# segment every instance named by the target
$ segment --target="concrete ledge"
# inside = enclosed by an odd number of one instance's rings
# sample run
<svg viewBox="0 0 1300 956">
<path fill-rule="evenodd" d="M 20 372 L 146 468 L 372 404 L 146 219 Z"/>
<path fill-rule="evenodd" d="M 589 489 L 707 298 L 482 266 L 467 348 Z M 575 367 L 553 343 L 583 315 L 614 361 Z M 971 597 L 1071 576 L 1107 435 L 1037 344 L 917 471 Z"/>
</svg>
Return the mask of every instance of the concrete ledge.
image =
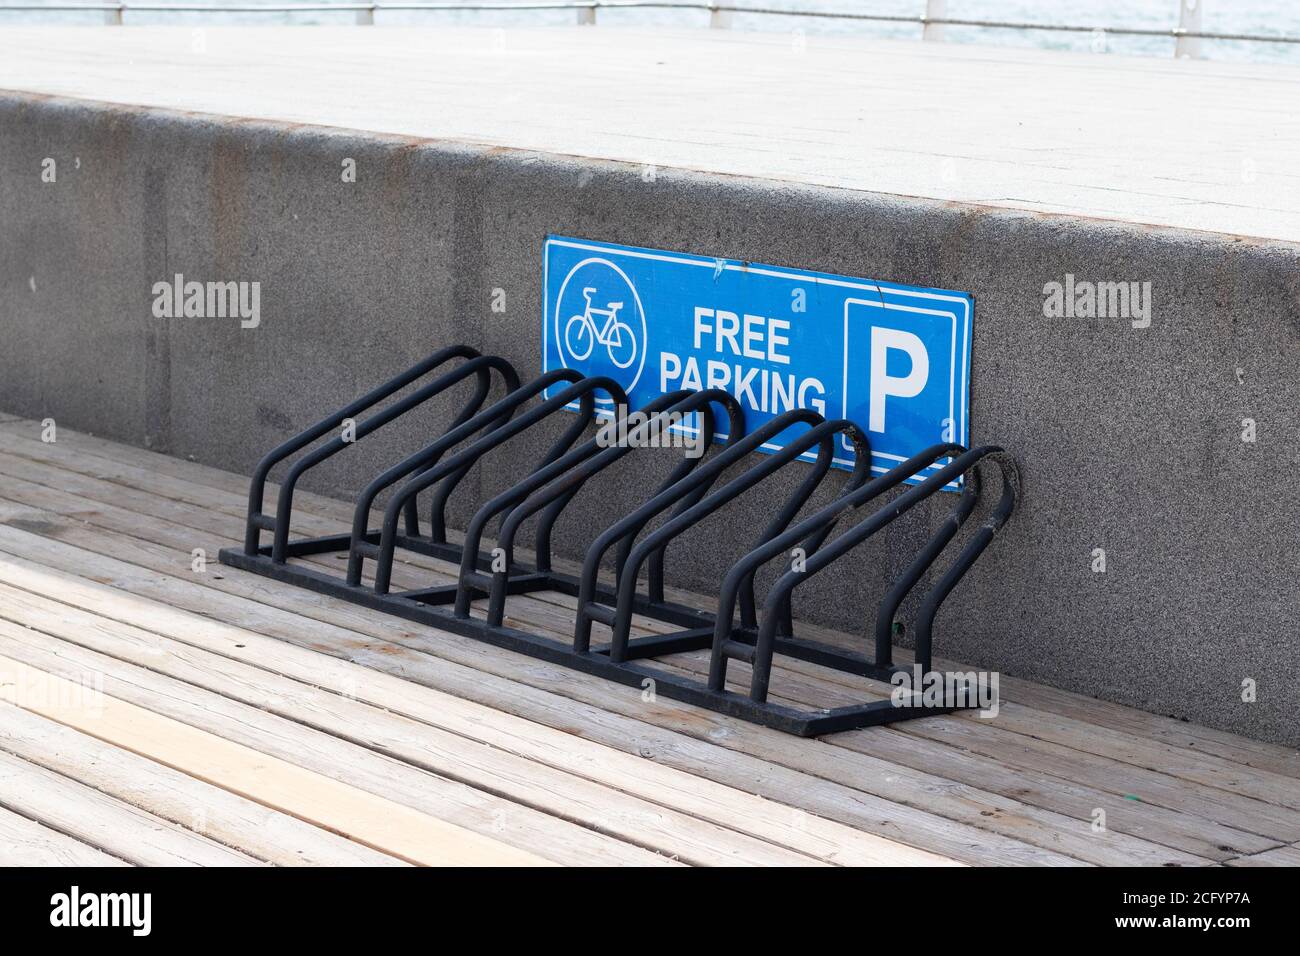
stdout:
<svg viewBox="0 0 1300 956">
<path fill-rule="evenodd" d="M 972 422 L 975 440 L 1003 443 L 1020 460 L 1025 498 L 1010 526 L 947 604 L 935 641 L 939 655 L 1279 742 L 1298 743 L 1300 505 L 1295 489 L 1300 398 L 1300 246 L 664 169 L 649 184 L 628 164 L 4 93 L 0 99 L 0 408 L 245 472 L 282 437 L 440 345 L 461 341 L 508 357 L 524 374 L 539 368 L 541 241 L 550 232 L 966 290 L 976 295 Z M 802 589 L 800 614 L 864 632 L 880 590 L 952 501 L 946 498 L 894 536 Z M 180 272 L 190 279 L 261 281 L 261 325 L 253 330 L 225 320 L 154 319 L 151 286 Z M 1152 282 L 1153 320 L 1145 330 L 1121 319 L 1045 319 L 1042 287 L 1070 273 L 1081 279 Z M 744 546 L 766 508 L 790 489 L 774 486 L 670 552 L 675 581 L 706 590 Z M 631 505 L 647 477 L 626 472 L 604 499 L 580 498 L 557 543 L 575 555 L 594 529 Z M 414 432 L 367 442 L 374 454 L 339 457 L 313 488 L 346 497 L 385 460 L 428 439 Z M 503 484 L 541 451 L 540 439 L 514 460 L 497 459 L 476 478 L 479 496 Z M 342 158 L 357 160 L 358 182 L 340 183 Z M 58 183 L 41 183 L 44 158 L 58 160 Z M 1241 702 L 1241 682 L 1258 682 L 1258 702 Z M 490 311 L 493 289 L 506 290 L 506 314 Z M 1242 442 L 1244 418 L 1256 421 L 1257 441 Z M 1091 570 L 1096 548 L 1106 549 L 1106 573 Z"/>
<path fill-rule="evenodd" d="M 339 128 L 779 181 L 1300 242 L 1300 183 L 1292 172 L 1300 140 L 1300 67 L 1059 53 L 1051 51 L 708 29 L 471 28 L 134 27 L 123 30 L 9 27 L 0 33 L 0 88 L 290 124 Z"/>
</svg>

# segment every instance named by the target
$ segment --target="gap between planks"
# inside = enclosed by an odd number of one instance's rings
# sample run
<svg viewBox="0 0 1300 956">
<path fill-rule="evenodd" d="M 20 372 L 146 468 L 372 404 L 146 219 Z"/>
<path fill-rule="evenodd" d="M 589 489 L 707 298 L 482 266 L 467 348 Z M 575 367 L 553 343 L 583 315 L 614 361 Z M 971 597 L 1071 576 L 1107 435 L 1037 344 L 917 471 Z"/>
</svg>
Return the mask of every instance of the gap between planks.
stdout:
<svg viewBox="0 0 1300 956">
<path fill-rule="evenodd" d="M 137 621 L 148 630 L 89 614 L 31 592 L 0 585 L 2 615 L 39 631 L 216 689 L 227 684 L 248 703 L 293 716 L 285 707 L 296 701 L 308 714 L 297 718 L 312 723 L 311 713 L 328 710 L 328 701 L 302 701 L 303 696 L 322 696 L 313 685 L 334 689 L 397 713 L 412 715 L 429 723 L 429 730 L 397 726 L 408 738 L 431 736 L 452 753 L 446 762 L 464 774 L 485 761 L 483 754 L 431 729 L 436 725 L 499 745 L 504 750 L 566 767 L 629 790 L 639 788 L 667 804 L 688 804 L 695 813 L 765 834 L 775 841 L 808 845 L 820 856 L 856 862 L 935 863 L 940 859 L 804 816 L 793 810 L 656 765 L 490 709 L 217 622 L 202 620 L 139 599 L 129 600 L 103 586 L 84 586 L 62 575 L 58 581 L 43 580 L 67 599 Z M 674 814 L 670 809 L 631 805 L 622 793 L 604 789 L 587 797 L 593 805 L 629 814 L 636 831 L 646 830 L 653 813 Z M 333 706 L 351 714 L 340 714 L 340 724 L 355 724 L 373 746 L 385 739 L 375 714 L 357 713 L 358 705 L 348 700 Z M 9 581 L 40 590 L 42 574 L 23 576 L 17 566 L 38 567 L 14 558 L 0 570 Z M 516 777 L 527 773 L 527 765 L 492 767 L 489 762 L 481 777 L 487 784 L 505 774 Z M 269 673 L 207 653 L 199 647 L 208 647 L 235 660 L 255 661 Z M 287 673 L 304 681 L 302 687 L 273 681 L 273 675 Z M 551 779 L 548 787 L 564 798 L 565 780 Z M 243 689 L 265 685 L 264 698 Z M 691 820 L 680 819 L 676 825 L 689 833 Z M 9 632 L 10 639 L 22 641 L 29 633 Z M 101 592 L 94 598 L 84 596 L 89 587 Z M 744 856 L 762 858 L 752 846 Z M 159 633 L 175 635 L 175 641 L 162 638 Z"/>
<path fill-rule="evenodd" d="M 0 704 L 0 750 L 84 784 L 160 818 L 187 828 L 273 865 L 304 866 L 406 866 L 405 862 L 120 748 L 102 746 L 101 742 L 78 731 L 7 704 Z"/>
<path fill-rule="evenodd" d="M 0 624 L 0 635 L 119 679 L 135 679 L 132 664 L 219 694 L 228 687 L 236 700 L 324 731 L 348 735 L 353 741 L 435 773 L 455 772 L 461 781 L 556 816 L 582 820 L 587 813 L 608 832 L 690 862 L 708 864 L 811 865 L 814 861 L 804 854 L 780 848 L 662 806 L 657 807 L 614 788 L 594 784 L 495 748 L 478 744 L 353 699 L 352 695 L 335 694 L 157 636 L 153 633 L 113 622 L 95 622 L 92 615 L 54 613 L 44 616 L 27 638 Z M 57 629 L 61 637 L 56 640 L 48 633 Z M 80 638 L 93 630 L 93 639 Z"/>
<path fill-rule="evenodd" d="M 0 699 L 116 746 L 293 815 L 410 862 L 437 865 L 541 865 L 541 857 L 505 845 L 382 798 L 171 719 L 0 654 Z"/>
<path fill-rule="evenodd" d="M 1045 839 L 1053 839 L 1060 840 L 1060 835 L 1047 834 L 1049 835 L 1045 835 Z M 1074 821 L 1063 821 L 1068 827 Z M 1188 858 L 1184 857 L 1182 861 L 1186 862 Z"/>
<path fill-rule="evenodd" d="M 1053 819 L 1048 821 L 1052 826 L 1059 827 L 1064 826 L 1068 827 L 1074 825 L 1075 821 L 1058 819 Z M 1172 862 L 1190 862 L 1187 857 L 1180 857 L 1175 854 L 1171 854 Z M 1138 859 L 1147 862 L 1153 862 L 1149 857 L 1143 858 L 1140 855 Z M 1004 812 L 1008 809 L 1004 803 L 1001 808 Z M 1055 838 L 1059 842 L 1059 836 Z M 1105 841 L 1096 841 L 1100 843 Z"/>
<path fill-rule="evenodd" d="M 1212 754 L 1243 765 L 1300 778 L 1300 751 L 1065 691 L 1012 677 L 1004 678 L 1004 693 L 1039 711 L 1079 717 L 1097 726 L 1158 738 L 1173 746 Z M 246 505 L 248 478 L 230 472 L 66 429 L 61 433 L 78 443 L 78 453 L 92 466 L 83 473 L 103 474 L 120 490 L 129 488 L 132 476 L 151 482 L 161 476 L 183 479 L 183 484 L 166 488 L 209 508 L 217 507 L 241 519 Z M 0 449 L 35 455 L 34 461 L 45 461 L 64 474 L 70 463 L 51 460 L 50 449 L 30 436 L 39 435 L 40 425 L 26 418 L 0 424 Z M 330 524 L 315 526 L 326 533 L 341 530 L 338 521 L 350 526 L 352 512 L 349 503 L 298 490 L 295 497 L 298 511 L 330 520 Z M 851 640 L 848 636 L 801 621 L 810 634 L 833 642 Z M 225 503 L 207 497 L 193 498 L 184 492 L 195 485 L 222 493 Z M 670 596 L 685 603 L 705 606 L 697 595 L 669 587 Z M 575 572 L 575 563 L 557 558 L 557 568 Z M 277 485 L 267 484 L 267 504 L 273 506 Z M 911 660 L 907 649 L 897 648 L 900 660 Z M 944 668 L 958 666 L 943 661 Z M 421 556 L 411 555 L 417 565 Z M 0 470 L 6 462 L 0 456 Z M 18 442 L 11 445 L 9 435 Z"/>
<path fill-rule="evenodd" d="M 1028 862 L 1035 858 L 1051 861 L 1055 855 L 1050 853 L 1034 854 L 1033 856 L 1020 858 L 1020 862 Z M 932 826 L 938 825 L 938 821 L 926 821 Z M 863 797 L 859 797 L 855 798 L 855 802 L 860 803 Z M 898 810 L 902 810 L 902 808 L 895 808 Z M 987 840 L 987 836 L 983 839 Z M 969 846 L 969 839 L 967 839 Z"/>
</svg>

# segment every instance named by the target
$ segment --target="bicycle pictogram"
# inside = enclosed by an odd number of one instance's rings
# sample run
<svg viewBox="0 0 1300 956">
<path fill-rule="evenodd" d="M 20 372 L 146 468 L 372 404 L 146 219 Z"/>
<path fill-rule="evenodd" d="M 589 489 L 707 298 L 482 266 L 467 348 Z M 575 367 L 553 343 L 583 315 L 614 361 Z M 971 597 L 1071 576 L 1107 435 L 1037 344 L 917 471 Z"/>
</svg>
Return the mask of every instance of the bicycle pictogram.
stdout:
<svg viewBox="0 0 1300 956">
<path fill-rule="evenodd" d="M 618 312 L 625 306 L 623 301 L 608 302 L 605 308 L 596 308 L 591 301 L 597 290 L 593 287 L 583 287 L 582 292 L 585 302 L 583 313 L 571 316 L 565 326 L 564 340 L 566 348 L 574 360 L 583 361 L 589 356 L 597 343 L 605 346 L 611 363 L 619 369 L 626 369 L 634 363 L 637 357 L 637 338 L 631 326 L 618 318 Z M 604 319 L 603 325 L 597 326 L 596 318 Z"/>
</svg>

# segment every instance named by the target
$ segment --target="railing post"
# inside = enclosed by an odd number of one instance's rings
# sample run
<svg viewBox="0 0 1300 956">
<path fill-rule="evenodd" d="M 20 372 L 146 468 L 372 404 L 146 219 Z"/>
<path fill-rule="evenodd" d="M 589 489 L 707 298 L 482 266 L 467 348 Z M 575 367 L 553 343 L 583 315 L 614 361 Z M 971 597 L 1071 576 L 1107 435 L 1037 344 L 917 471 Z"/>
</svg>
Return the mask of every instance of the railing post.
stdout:
<svg viewBox="0 0 1300 956">
<path fill-rule="evenodd" d="M 922 39 L 926 41 L 941 41 L 945 39 L 946 25 L 941 23 L 933 23 L 932 20 L 945 18 L 947 14 L 947 0 L 927 0 Z"/>
<path fill-rule="evenodd" d="M 583 25 L 596 26 L 597 7 L 594 2 L 592 4 L 577 8 L 577 25 Z"/>
<path fill-rule="evenodd" d="M 124 5 L 119 4 L 118 6 L 104 10 L 104 21 L 105 25 L 110 25 L 123 26 L 123 21 Z"/>
<path fill-rule="evenodd" d="M 718 4 L 715 2 L 710 4 L 710 28 L 717 29 L 730 29 L 732 21 L 732 11 L 719 9 Z"/>
<path fill-rule="evenodd" d="M 1180 0 L 1179 34 L 1176 43 L 1175 58 L 1201 58 L 1201 37 L 1189 37 L 1181 35 L 1182 31 L 1200 32 L 1202 28 L 1202 0 Z"/>
<path fill-rule="evenodd" d="M 375 22 L 375 11 L 373 6 L 355 10 L 355 25 L 369 25 L 373 26 Z"/>
</svg>

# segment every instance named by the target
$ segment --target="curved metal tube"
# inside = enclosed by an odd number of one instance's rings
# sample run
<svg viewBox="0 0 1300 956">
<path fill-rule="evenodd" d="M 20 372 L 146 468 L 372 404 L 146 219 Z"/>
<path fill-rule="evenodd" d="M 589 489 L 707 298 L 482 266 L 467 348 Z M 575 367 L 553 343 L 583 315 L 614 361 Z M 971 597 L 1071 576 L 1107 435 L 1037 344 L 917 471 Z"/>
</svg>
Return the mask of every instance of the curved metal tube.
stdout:
<svg viewBox="0 0 1300 956">
<path fill-rule="evenodd" d="M 766 598 L 753 656 L 750 699 L 760 702 L 765 701 L 768 693 L 777 619 L 775 612 L 788 600 L 794 588 L 806 581 L 837 559 L 907 512 L 918 503 L 936 493 L 949 482 L 967 471 L 984 457 L 1001 452 L 999 446 L 982 446 L 959 455 L 932 475 L 824 546 L 808 558 L 802 571 L 788 571 L 773 584 Z"/>
<path fill-rule="evenodd" d="M 544 467 L 560 457 L 581 434 L 594 416 L 594 391 L 602 390 L 617 404 L 627 405 L 627 398 L 621 386 L 611 378 L 603 376 L 581 378 L 563 391 L 515 419 L 492 430 L 444 462 L 411 477 L 395 493 L 386 506 L 376 560 L 375 593 L 382 594 L 388 593 L 395 545 L 397 521 L 406 502 L 428 487 L 467 463 L 477 462 L 483 455 L 577 399 L 581 403 L 577 419 L 536 467 Z"/>
<path fill-rule="evenodd" d="M 455 613 L 462 617 L 468 615 L 470 599 L 468 579 L 474 570 L 473 559 L 486 526 L 493 516 L 509 508 L 513 508 L 502 523 L 497 543 L 505 553 L 505 570 L 493 571 L 487 622 L 499 624 L 503 616 L 509 570 L 513 564 L 513 543 L 523 522 L 544 507 L 551 523 L 591 477 L 639 446 L 634 442 L 604 448 L 593 439 L 563 458 L 534 473 L 484 506 L 472 519 L 466 534 Z M 743 411 L 737 401 L 726 392 L 715 389 L 697 392 L 682 390 L 660 396 L 638 411 L 659 416 L 674 412 L 700 411 L 703 417 L 702 440 L 711 442 L 713 431 L 712 403 L 723 404 L 731 423 L 731 434 L 738 439 L 743 433 Z M 665 485 L 678 480 L 696 467 L 702 459 L 687 458 L 676 467 Z M 549 549 L 543 552 L 539 546 L 539 557 L 544 553 L 548 560 L 538 562 L 538 570 L 549 570 Z M 649 431 L 656 420 L 652 418 L 637 431 Z"/>
<path fill-rule="evenodd" d="M 1015 507 L 1019 478 L 1015 463 L 1008 455 L 999 452 L 990 456 L 998 465 L 1002 475 L 1003 490 L 998 503 L 948 570 L 923 601 L 917 616 L 915 660 L 922 667 L 922 673 L 928 672 L 932 665 L 931 650 L 933 622 L 941 604 L 991 542 L 996 533 L 1005 525 Z"/>
<path fill-rule="evenodd" d="M 759 544 L 780 534 L 819 486 L 832 464 L 837 435 L 848 435 L 855 448 L 855 465 L 849 481 L 852 487 L 860 486 L 870 475 L 870 451 L 866 436 L 857 425 L 845 418 L 818 423 L 776 452 L 666 522 L 634 547 L 622 569 L 609 658 L 617 663 L 625 660 L 629 641 L 632 609 L 639 569 L 649 553 L 663 548 L 670 541 L 724 505 L 798 458 L 811 447 L 818 446 L 818 456 L 811 470 L 758 538 Z M 747 582 L 752 602 L 752 573 Z M 585 611 L 580 604 L 579 616 Z"/>
<path fill-rule="evenodd" d="M 655 490 L 652 497 L 661 494 L 683 479 L 701 463 L 713 444 L 716 434 L 711 404 L 704 404 L 703 409 L 704 426 L 701 431 L 702 453 L 698 459 L 686 459 L 666 477 Z M 712 399 L 723 406 L 728 418 L 728 438 L 722 445 L 723 451 L 745 437 L 745 414 L 740 402 L 722 389 L 712 388 L 697 394 L 722 396 Z M 647 591 L 650 601 L 664 602 L 663 567 L 666 545 L 651 554 L 651 569 Z M 636 537 L 653 516 L 647 515 L 644 521 L 628 532 L 619 543 L 614 565 L 616 580 L 621 576 L 623 566 Z M 709 490 L 714 478 L 702 483 L 682 499 L 673 514 L 677 514 L 693 504 Z M 563 506 L 560 502 L 550 510 Z"/>
<path fill-rule="evenodd" d="M 273 467 L 284 459 L 340 426 L 344 420 L 353 417 L 441 365 L 455 358 L 476 359 L 481 353 L 467 346 L 453 346 L 436 351 L 420 362 L 277 446 L 261 458 L 255 468 L 250 483 L 244 549 L 246 554 L 255 555 L 260 547 L 260 532 L 267 524 L 262 512 L 266 482 Z M 287 516 L 277 512 L 276 522 L 288 525 Z"/>
<path fill-rule="evenodd" d="M 587 549 L 581 576 L 575 627 L 574 650 L 584 654 L 589 650 L 591 621 L 587 607 L 594 599 L 600 563 L 609 548 L 630 534 L 636 535 L 656 515 L 702 487 L 707 489 L 726 468 L 783 431 L 797 424 L 819 425 L 826 420 L 817 412 L 806 409 L 793 409 L 768 421 L 738 441 L 729 444 L 719 455 L 678 482 L 664 489 L 649 501 L 602 532 Z"/>
<path fill-rule="evenodd" d="M 464 440 L 481 428 L 484 436 L 507 422 L 518 408 L 530 398 L 554 384 L 561 382 L 577 382 L 583 379 L 582 373 L 569 369 L 556 369 L 510 392 L 495 403 L 460 425 L 449 430 L 429 445 L 387 469 L 369 483 L 358 496 L 355 505 L 349 551 L 347 583 L 352 586 L 360 584 L 365 539 L 367 534 L 369 514 L 375 499 L 383 490 L 413 472 L 425 473 L 427 469 L 436 465 L 447 450 Z"/>
<path fill-rule="evenodd" d="M 546 508 L 538 522 L 537 536 L 538 568 L 549 571 L 551 567 L 551 535 L 554 525 L 565 508 L 581 490 L 581 485 L 561 494 Z M 699 409 L 702 421 L 700 432 L 704 451 L 699 458 L 684 457 L 652 493 L 657 494 L 687 475 L 700 463 L 712 444 L 715 436 L 715 422 L 711 402 L 704 402 Z M 731 423 L 728 435 L 743 436 L 743 411 L 735 400 L 720 401 Z M 658 592 L 657 600 L 663 601 L 661 580 Z M 662 563 L 663 551 L 656 553 L 655 557 Z"/>
<path fill-rule="evenodd" d="M 965 447 L 954 444 L 939 444 L 926 449 L 882 475 L 859 487 L 843 494 L 820 510 L 778 536 L 757 547 L 736 562 L 724 577 L 719 593 L 718 609 L 716 615 L 709 683 L 710 689 L 721 690 L 725 685 L 726 660 L 722 649 L 735 627 L 735 610 L 745 582 L 752 580 L 758 568 L 798 545 L 803 545 L 806 554 L 814 550 L 809 546 L 823 542 L 843 515 L 872 500 L 941 458 L 964 452 Z M 757 624 L 753 619 L 747 620 L 742 615 L 742 625 L 753 628 Z"/>
<path fill-rule="evenodd" d="M 503 375 L 508 391 L 518 387 L 518 379 L 514 369 L 503 359 L 493 356 L 477 356 L 451 372 L 443 375 L 356 425 L 355 439 L 346 442 L 341 435 L 295 462 L 281 484 L 277 502 L 277 519 L 273 537 L 272 560 L 282 563 L 286 560 L 286 555 L 294 490 L 303 473 L 331 457 L 401 415 L 434 397 L 472 375 L 476 376 L 476 387 L 470 399 L 451 423 L 449 429 L 455 428 L 474 416 L 482 406 L 491 388 L 491 371 L 494 367 Z"/>
<path fill-rule="evenodd" d="M 465 533 L 454 613 L 460 617 L 468 617 L 472 598 L 471 576 L 477 575 L 477 557 L 486 528 L 492 518 L 527 498 L 531 493 L 599 452 L 604 447 L 596 437 L 530 474 L 483 505 L 470 520 Z M 514 563 L 512 535 L 509 541 L 497 541 L 505 557 L 505 569 L 493 570 L 490 596 L 496 600 L 491 601 L 487 619 L 490 624 L 498 626 L 503 618 L 505 586 Z M 642 408 L 640 412 L 657 411 L 690 394 L 687 390 L 662 395 Z M 575 490 L 565 487 L 559 492 L 567 503 Z M 625 406 L 620 406 L 624 414 L 612 421 L 623 421 L 629 413 Z M 567 487 L 572 481 L 562 483 Z"/>
<path fill-rule="evenodd" d="M 958 532 L 973 512 L 978 502 L 980 491 L 979 471 L 977 466 L 967 474 L 966 484 L 954 509 L 905 571 L 898 577 L 882 600 L 877 612 L 875 627 L 875 663 L 881 667 L 893 666 L 893 625 L 899 608 L 907 596 Z"/>
<path fill-rule="evenodd" d="M 661 494 L 683 479 L 700 464 L 712 445 L 716 434 L 710 405 L 704 405 L 704 416 L 707 430 L 702 429 L 701 438 L 704 452 L 699 459 L 682 461 L 661 483 L 652 496 Z M 700 394 L 721 393 L 724 397 L 715 400 L 722 405 L 728 416 L 728 436 L 722 447 L 723 451 L 745 437 L 745 414 L 740 402 L 722 389 L 707 389 Z M 666 545 L 652 553 L 647 592 L 649 600 L 662 603 L 664 598 L 663 569 Z M 647 515 L 645 519 L 628 532 L 619 542 L 614 564 L 615 580 L 620 578 L 624 564 L 637 536 L 653 516 Z M 700 484 L 680 501 L 673 514 L 679 514 L 706 494 L 716 479 L 710 479 Z M 552 510 L 562 505 L 556 504 Z"/>
<path fill-rule="evenodd" d="M 535 494 L 514 509 L 502 523 L 502 539 L 512 543 L 521 523 L 549 503 L 543 522 L 552 521 L 585 482 L 608 465 L 622 457 L 630 448 L 607 449 L 560 482 Z M 698 406 L 703 418 L 703 438 L 707 449 L 714 437 L 713 403 L 722 404 L 729 420 L 729 439 L 723 446 L 724 450 L 744 437 L 744 414 L 739 402 L 728 393 L 719 389 L 710 389 L 692 393 L 684 406 L 691 408 Z M 682 479 L 702 463 L 703 457 L 695 460 L 687 459 L 678 464 L 655 492 L 657 496 Z M 549 541 L 544 551 L 539 531 L 538 570 L 550 570 Z M 630 533 L 638 533 L 644 522 Z M 568 488 L 571 480 L 576 487 Z M 707 484 L 699 493 L 707 491 Z"/>
<path fill-rule="evenodd" d="M 471 459 L 440 482 L 435 491 L 430 506 L 430 539 L 439 543 L 446 543 L 446 511 L 448 499 L 456 487 L 474 466 L 476 459 Z M 593 409 L 587 407 L 585 396 L 580 403 L 582 411 L 570 426 L 560 437 L 552 448 L 541 460 L 543 464 L 552 460 L 573 444 L 582 435 L 590 421 Z M 416 496 L 406 499 L 403 513 L 406 533 L 413 537 L 419 534 Z M 436 460 L 420 472 L 427 471 L 436 465 Z M 485 434 L 493 428 L 484 429 Z"/>
</svg>

